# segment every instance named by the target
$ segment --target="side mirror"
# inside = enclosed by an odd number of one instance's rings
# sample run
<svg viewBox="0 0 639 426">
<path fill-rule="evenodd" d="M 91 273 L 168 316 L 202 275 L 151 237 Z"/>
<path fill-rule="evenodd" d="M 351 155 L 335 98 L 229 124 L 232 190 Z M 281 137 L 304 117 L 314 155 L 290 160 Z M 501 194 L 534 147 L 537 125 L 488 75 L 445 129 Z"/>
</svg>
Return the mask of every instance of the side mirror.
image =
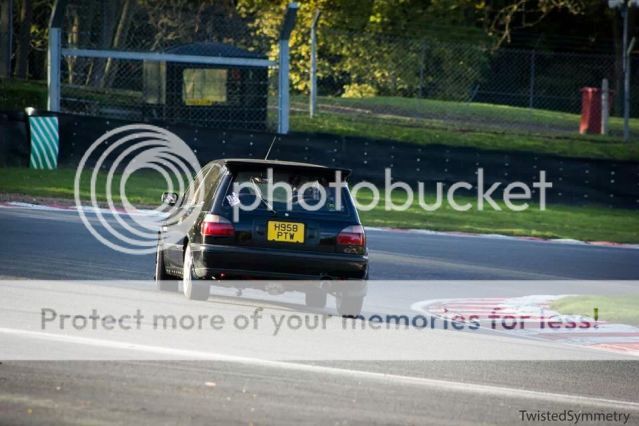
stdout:
<svg viewBox="0 0 639 426">
<path fill-rule="evenodd" d="M 173 192 L 164 192 L 161 197 L 162 204 L 166 204 L 170 206 L 174 206 L 177 203 L 178 199 L 178 194 Z"/>
</svg>

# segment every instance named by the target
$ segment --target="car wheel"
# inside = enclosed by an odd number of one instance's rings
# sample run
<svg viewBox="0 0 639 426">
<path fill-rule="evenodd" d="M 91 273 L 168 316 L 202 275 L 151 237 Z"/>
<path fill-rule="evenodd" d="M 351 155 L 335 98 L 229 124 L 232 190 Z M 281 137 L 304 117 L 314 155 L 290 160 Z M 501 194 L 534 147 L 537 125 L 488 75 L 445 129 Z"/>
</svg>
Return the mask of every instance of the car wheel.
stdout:
<svg viewBox="0 0 639 426">
<path fill-rule="evenodd" d="M 327 303 L 327 292 L 320 288 L 316 287 L 312 287 L 306 290 L 305 297 L 305 303 L 307 307 L 316 308 L 325 308 Z"/>
<path fill-rule="evenodd" d="M 186 297 L 191 300 L 207 300 L 210 293 L 209 283 L 205 281 L 203 282 L 199 281 L 195 275 L 193 269 L 194 269 L 191 251 L 188 243 L 187 246 L 184 257 L 183 268 L 183 290 Z"/>
<path fill-rule="evenodd" d="M 164 261 L 163 251 L 161 248 L 159 240 L 156 251 L 156 255 L 155 274 L 154 278 L 157 288 L 162 291 L 178 292 L 179 283 L 176 278 L 170 275 L 166 271 Z"/>
<path fill-rule="evenodd" d="M 339 314 L 340 315 L 346 317 L 354 317 L 360 315 L 363 306 L 364 296 L 356 296 L 338 295 L 336 298 L 336 308 Z"/>
</svg>

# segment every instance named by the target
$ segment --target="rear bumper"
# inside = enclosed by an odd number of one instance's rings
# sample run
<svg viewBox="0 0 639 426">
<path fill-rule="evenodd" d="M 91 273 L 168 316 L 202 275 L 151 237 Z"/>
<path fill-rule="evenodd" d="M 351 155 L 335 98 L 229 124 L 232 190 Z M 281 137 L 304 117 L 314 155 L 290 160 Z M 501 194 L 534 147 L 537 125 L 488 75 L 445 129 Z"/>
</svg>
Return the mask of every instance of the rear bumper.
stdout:
<svg viewBox="0 0 639 426">
<path fill-rule="evenodd" d="M 357 255 L 292 251 L 205 244 L 191 245 L 196 275 L 201 278 L 208 278 L 223 273 L 229 276 L 283 279 L 293 279 L 310 280 L 324 278 L 329 278 L 342 280 L 355 279 L 361 280 L 367 277 L 368 257 L 364 255 Z"/>
</svg>

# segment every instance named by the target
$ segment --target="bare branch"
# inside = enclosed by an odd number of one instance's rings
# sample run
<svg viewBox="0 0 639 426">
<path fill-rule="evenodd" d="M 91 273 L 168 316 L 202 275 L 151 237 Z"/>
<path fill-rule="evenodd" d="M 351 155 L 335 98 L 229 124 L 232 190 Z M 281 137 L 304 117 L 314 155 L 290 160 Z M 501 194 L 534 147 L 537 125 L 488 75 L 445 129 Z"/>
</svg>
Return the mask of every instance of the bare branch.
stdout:
<svg viewBox="0 0 639 426">
<path fill-rule="evenodd" d="M 492 35 L 497 35 L 495 48 L 499 47 L 504 41 L 511 42 L 511 34 L 513 30 L 532 27 L 538 24 L 553 11 L 562 10 L 567 10 L 573 14 L 578 14 L 583 13 L 584 7 L 584 0 L 517 0 L 496 11 L 489 27 L 489 33 Z"/>
</svg>

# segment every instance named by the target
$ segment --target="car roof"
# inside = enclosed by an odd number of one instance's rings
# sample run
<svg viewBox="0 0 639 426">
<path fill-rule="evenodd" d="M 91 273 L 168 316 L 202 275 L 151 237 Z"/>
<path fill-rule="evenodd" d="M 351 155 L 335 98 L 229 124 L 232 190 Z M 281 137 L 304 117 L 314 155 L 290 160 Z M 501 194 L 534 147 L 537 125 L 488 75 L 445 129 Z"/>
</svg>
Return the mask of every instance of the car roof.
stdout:
<svg viewBox="0 0 639 426">
<path fill-rule="evenodd" d="M 342 172 L 344 178 L 350 175 L 351 171 L 350 169 L 335 167 L 330 167 L 309 163 L 295 162 L 276 160 L 268 160 L 244 158 L 231 158 L 227 159 L 214 160 L 213 162 L 220 162 L 232 168 L 236 167 L 241 168 L 244 166 L 255 166 L 279 168 L 306 169 L 329 172 L 340 171 Z"/>
</svg>

